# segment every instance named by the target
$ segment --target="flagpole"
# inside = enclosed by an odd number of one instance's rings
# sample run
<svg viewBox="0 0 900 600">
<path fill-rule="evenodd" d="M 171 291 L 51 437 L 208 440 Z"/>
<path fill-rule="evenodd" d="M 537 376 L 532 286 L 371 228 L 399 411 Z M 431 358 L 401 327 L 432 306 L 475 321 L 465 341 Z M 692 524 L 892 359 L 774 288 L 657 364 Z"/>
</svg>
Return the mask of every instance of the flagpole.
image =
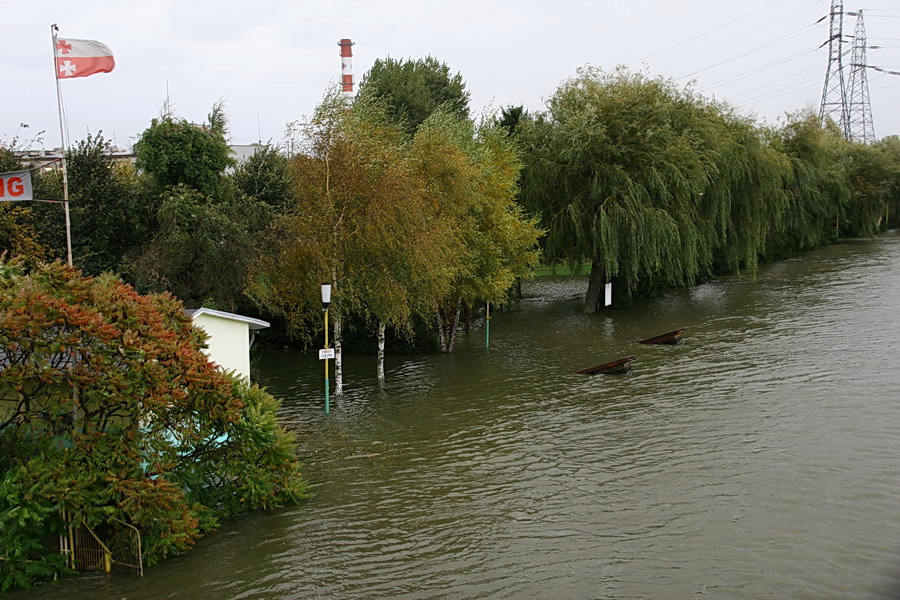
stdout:
<svg viewBox="0 0 900 600">
<path fill-rule="evenodd" d="M 59 74 L 57 70 L 57 36 L 58 26 L 54 23 L 51 28 L 54 74 L 56 85 L 58 110 L 60 130 L 62 154 L 63 204 L 65 217 L 67 256 L 67 265 L 73 266 L 72 254 L 71 233 L 71 227 L 69 207 L 68 189 L 66 155 L 67 151 L 67 146 L 63 121 L 63 108 L 61 90 L 59 82 Z"/>
</svg>

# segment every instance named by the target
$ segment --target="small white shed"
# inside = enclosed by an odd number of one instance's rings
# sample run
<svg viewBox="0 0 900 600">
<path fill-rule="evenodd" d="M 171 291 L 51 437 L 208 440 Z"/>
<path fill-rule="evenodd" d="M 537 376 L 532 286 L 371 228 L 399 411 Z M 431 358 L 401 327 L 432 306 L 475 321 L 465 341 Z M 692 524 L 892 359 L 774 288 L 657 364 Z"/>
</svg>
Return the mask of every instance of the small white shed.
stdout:
<svg viewBox="0 0 900 600">
<path fill-rule="evenodd" d="M 195 325 L 203 329 L 208 335 L 206 354 L 224 370 L 232 370 L 250 380 L 250 362 L 249 351 L 255 336 L 255 332 L 270 326 L 268 322 L 245 316 L 207 308 L 186 309 L 185 313 L 191 317 Z"/>
</svg>

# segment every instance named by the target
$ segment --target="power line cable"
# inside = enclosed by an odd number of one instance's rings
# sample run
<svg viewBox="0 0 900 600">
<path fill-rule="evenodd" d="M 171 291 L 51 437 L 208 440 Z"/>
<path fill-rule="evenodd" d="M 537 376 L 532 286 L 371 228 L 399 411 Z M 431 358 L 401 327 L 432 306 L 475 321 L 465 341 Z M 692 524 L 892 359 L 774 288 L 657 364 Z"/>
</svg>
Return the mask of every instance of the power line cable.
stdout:
<svg viewBox="0 0 900 600">
<path fill-rule="evenodd" d="M 677 78 L 679 80 L 688 78 L 708 70 L 747 56 L 768 48 L 784 40 L 779 39 L 747 51 L 740 54 L 705 67 L 692 72 Z M 803 52 L 811 52 L 811 50 Z"/>
<path fill-rule="evenodd" d="M 813 84 L 821 81 L 821 78 L 819 76 L 807 79 L 794 85 L 775 92 L 771 92 L 744 100 L 742 103 L 747 104 L 752 104 L 791 94 L 801 90 L 809 88 L 811 89 Z"/>
<path fill-rule="evenodd" d="M 759 27 L 729 40 L 708 48 L 702 51 L 687 57 L 678 60 L 662 67 L 661 70 L 665 70 L 675 65 L 708 53 L 715 49 L 732 44 L 734 41 L 753 34 L 761 30 L 770 28 L 770 24 Z M 817 24 L 811 24 L 790 32 L 780 39 L 785 40 L 790 39 L 805 32 L 807 29 L 814 28 Z M 804 8 L 787 15 L 786 18 L 804 10 Z"/>
<path fill-rule="evenodd" d="M 648 55 L 629 64 L 629 66 L 644 62 L 649 58 L 691 42 L 721 29 L 746 18 L 752 15 L 767 9 L 772 6 L 780 3 L 780 0 L 775 0 L 764 6 L 712 29 L 706 31 L 693 37 Z"/>
<path fill-rule="evenodd" d="M 739 97 L 754 93 L 766 88 L 771 87 L 787 80 L 792 80 L 801 75 L 813 70 L 813 68 L 806 68 L 801 71 L 796 72 L 776 80 L 771 81 L 754 89 L 730 95 L 733 98 Z M 820 67 L 816 66 L 814 69 L 818 71 Z"/>
<path fill-rule="evenodd" d="M 799 58 L 817 52 L 813 49 L 809 49 L 784 58 L 780 58 L 776 60 L 754 68 L 730 76 L 724 79 L 712 82 L 703 86 L 706 88 L 726 84 L 743 78 L 749 75 L 753 75 L 766 70 L 774 66 L 788 63 Z"/>
<path fill-rule="evenodd" d="M 896 71 L 884 69 L 876 66 L 868 65 L 860 65 L 872 69 L 879 72 L 891 75 L 895 75 L 900 76 L 900 71 Z"/>
</svg>

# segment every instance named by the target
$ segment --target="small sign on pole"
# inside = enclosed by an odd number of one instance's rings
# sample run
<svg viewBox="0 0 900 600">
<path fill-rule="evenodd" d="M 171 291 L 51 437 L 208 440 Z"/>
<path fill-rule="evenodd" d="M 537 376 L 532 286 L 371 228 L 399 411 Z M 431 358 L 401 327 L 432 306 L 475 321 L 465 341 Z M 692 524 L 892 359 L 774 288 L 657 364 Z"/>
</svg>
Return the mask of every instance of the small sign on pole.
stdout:
<svg viewBox="0 0 900 600">
<path fill-rule="evenodd" d="M 31 176 L 29 171 L 19 171 L 15 172 L 0 173 L 0 201 L 33 200 Z"/>
<path fill-rule="evenodd" d="M 610 282 L 605 284 L 605 301 L 604 306 L 608 306 L 612 304 L 612 283 Z"/>
<path fill-rule="evenodd" d="M 335 357 L 335 348 L 327 348 L 325 349 L 319 349 L 319 360 L 334 359 Z"/>
</svg>

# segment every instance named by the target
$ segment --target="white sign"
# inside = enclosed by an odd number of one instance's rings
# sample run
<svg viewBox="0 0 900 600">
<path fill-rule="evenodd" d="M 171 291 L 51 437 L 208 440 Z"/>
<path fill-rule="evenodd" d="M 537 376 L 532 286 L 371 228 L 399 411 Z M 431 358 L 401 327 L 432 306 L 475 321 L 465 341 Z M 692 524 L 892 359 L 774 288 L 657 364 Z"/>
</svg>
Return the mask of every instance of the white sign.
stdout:
<svg viewBox="0 0 900 600">
<path fill-rule="evenodd" d="M 29 200 L 33 200 L 31 176 L 29 171 L 19 171 L 15 172 L 0 173 L 0 201 Z"/>
<path fill-rule="evenodd" d="M 335 359 L 335 348 L 328 348 L 326 349 L 319 349 L 319 360 L 331 359 Z"/>
<path fill-rule="evenodd" d="M 605 302 L 604 306 L 608 306 L 612 304 L 612 283 L 605 283 Z"/>
</svg>

